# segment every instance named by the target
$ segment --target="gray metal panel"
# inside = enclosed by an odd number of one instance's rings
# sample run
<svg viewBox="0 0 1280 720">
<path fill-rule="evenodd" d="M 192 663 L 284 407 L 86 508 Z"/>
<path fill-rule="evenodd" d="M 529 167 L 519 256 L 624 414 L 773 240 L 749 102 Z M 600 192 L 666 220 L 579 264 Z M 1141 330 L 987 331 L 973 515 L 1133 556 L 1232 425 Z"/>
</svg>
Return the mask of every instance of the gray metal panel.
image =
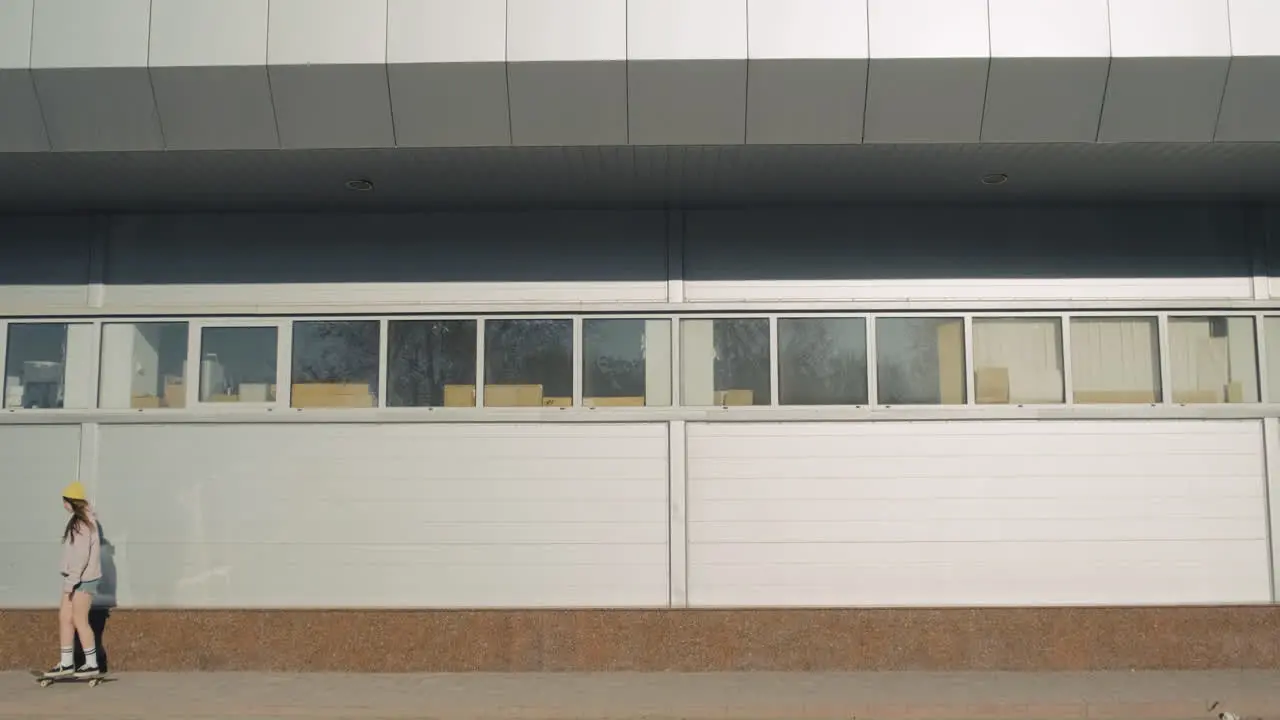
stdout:
<svg viewBox="0 0 1280 720">
<path fill-rule="evenodd" d="M 269 72 L 281 144 L 286 149 L 311 148 L 352 148 L 393 147 L 395 143 L 386 65 L 380 64 L 355 64 L 351 65 L 270 65 Z"/>
<path fill-rule="evenodd" d="M 634 145 L 713 145 L 745 143 L 747 64 L 745 60 L 698 61 L 630 61 L 628 70 L 630 143 Z"/>
<path fill-rule="evenodd" d="M 0 70 L 11 69 L 29 69 L 30 63 L 34 6 L 34 0 L 8 0 L 0 3 Z"/>
<path fill-rule="evenodd" d="M 268 64 L 285 66 L 315 64 L 321 65 L 382 64 L 387 60 L 388 0 L 273 0 L 269 4 Z"/>
<path fill-rule="evenodd" d="M 150 73 L 167 149 L 186 150 L 263 149 L 280 147 L 266 66 L 216 67 L 152 67 Z"/>
<path fill-rule="evenodd" d="M 164 145 L 148 70 L 145 66 L 133 68 L 60 69 L 40 69 L 32 71 L 52 149 L 63 151 L 162 150 Z"/>
<path fill-rule="evenodd" d="M 506 59 L 507 2 L 501 0 L 387 0 L 387 43 L 386 62 L 393 64 L 441 63 L 480 63 L 501 62 Z"/>
<path fill-rule="evenodd" d="M 0 69 L 0 153 L 47 151 L 50 147 L 40 106 L 30 72 L 25 69 Z"/>
<path fill-rule="evenodd" d="M 1231 58 L 1204 57 L 1198 58 L 1116 58 L 1112 60 L 1099 137 L 1099 142 L 1209 142 L 1213 140 Z"/>
<path fill-rule="evenodd" d="M 147 67 L 150 26 L 150 0 L 36 0 L 33 18 L 31 64 L 34 69 L 59 68 L 143 68 Z"/>
<path fill-rule="evenodd" d="M 1230 141 L 1273 142 L 1280 141 L 1280 57 L 1237 57 L 1232 58 L 1215 137 L 1216 141 Z"/>
<path fill-rule="evenodd" d="M 982 142 L 1091 142 L 1096 141 L 1107 81 L 1110 58 L 1071 58 L 1061 59 L 993 58 L 991 62 L 982 131 Z"/>
<path fill-rule="evenodd" d="M 861 142 L 866 95 L 867 60 L 819 59 L 815 60 L 750 60 L 748 77 L 747 142 L 759 144 L 844 144 Z"/>
<path fill-rule="evenodd" d="M 461 63 L 391 64 L 387 66 L 397 142 L 400 147 L 465 147 L 510 145 L 511 141 L 506 67 L 504 63 L 482 62 Z"/>
<path fill-rule="evenodd" d="M 519 0 L 507 5 L 507 60 L 513 62 L 578 62 L 623 61 L 627 60 L 627 0 Z"/>
<path fill-rule="evenodd" d="M 951 142 L 977 142 L 980 138 L 989 62 L 987 58 L 909 59 L 873 59 L 870 63 L 864 141 L 868 143 Z"/>
<path fill-rule="evenodd" d="M 628 137 L 627 66 L 625 62 L 531 62 L 507 64 L 507 72 L 510 91 L 512 140 L 515 145 L 540 146 L 573 145 L 625 145 Z"/>
<path fill-rule="evenodd" d="M 149 65 L 153 67 L 245 66 L 262 66 L 266 64 L 268 40 L 268 0 L 152 0 Z"/>
</svg>

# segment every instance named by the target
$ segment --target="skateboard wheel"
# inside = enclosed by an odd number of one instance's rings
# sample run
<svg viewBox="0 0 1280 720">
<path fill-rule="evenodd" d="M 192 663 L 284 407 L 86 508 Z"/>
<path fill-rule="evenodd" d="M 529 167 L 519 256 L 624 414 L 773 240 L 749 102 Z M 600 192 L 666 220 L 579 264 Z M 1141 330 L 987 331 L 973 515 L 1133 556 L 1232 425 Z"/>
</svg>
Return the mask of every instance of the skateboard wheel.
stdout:
<svg viewBox="0 0 1280 720">
<path fill-rule="evenodd" d="M 39 686 L 43 688 L 44 687 L 48 687 L 52 682 L 53 681 L 46 679 L 44 679 L 39 681 Z"/>
<path fill-rule="evenodd" d="M 94 679 L 89 681 L 90 688 L 91 687 L 95 687 L 100 684 L 101 680 L 99 679 Z"/>
</svg>

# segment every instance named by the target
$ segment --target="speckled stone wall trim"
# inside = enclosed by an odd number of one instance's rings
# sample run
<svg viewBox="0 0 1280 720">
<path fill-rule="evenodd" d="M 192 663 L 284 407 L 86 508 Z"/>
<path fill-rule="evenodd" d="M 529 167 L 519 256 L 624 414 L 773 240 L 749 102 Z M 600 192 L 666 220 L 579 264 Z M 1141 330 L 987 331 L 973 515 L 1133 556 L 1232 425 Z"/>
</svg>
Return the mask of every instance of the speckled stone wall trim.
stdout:
<svg viewBox="0 0 1280 720">
<path fill-rule="evenodd" d="M 563 610 L 426 611 L 408 610 L 118 610 L 94 613 L 102 648 L 111 670 L 204 670 L 412 672 L 521 671 L 875 671 L 1201 669 L 1280 668 L 1280 606 L 1236 607 L 685 610 Z M 56 612 L 51 610 L 0 610 L 0 670 L 42 668 L 56 653 Z"/>
</svg>

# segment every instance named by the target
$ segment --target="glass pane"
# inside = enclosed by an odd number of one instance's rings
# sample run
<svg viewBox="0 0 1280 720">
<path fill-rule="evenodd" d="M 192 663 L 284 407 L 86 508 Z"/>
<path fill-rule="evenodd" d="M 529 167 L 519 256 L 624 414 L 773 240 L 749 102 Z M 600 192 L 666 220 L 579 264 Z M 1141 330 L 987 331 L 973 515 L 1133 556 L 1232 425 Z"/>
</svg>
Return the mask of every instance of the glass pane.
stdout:
<svg viewBox="0 0 1280 720">
<path fill-rule="evenodd" d="M 378 406 L 380 323 L 375 320 L 354 321 L 294 321 L 293 328 L 291 406 L 297 408 L 366 408 Z"/>
<path fill-rule="evenodd" d="M 14 323 L 8 328 L 4 384 L 4 408 L 48 409 L 67 408 L 83 409 L 89 406 L 91 398 L 89 388 L 92 370 L 92 326 L 87 324 L 35 323 Z"/>
<path fill-rule="evenodd" d="M 153 323 L 108 323 L 103 326 L 101 357 L 99 406 L 104 409 L 185 408 L 187 370 L 188 324 L 184 322 L 157 322 Z"/>
<path fill-rule="evenodd" d="M 1061 323 L 1057 318 L 981 318 L 973 321 L 974 367 L 975 399 L 978 404 L 1062 404 L 1065 399 Z"/>
<path fill-rule="evenodd" d="M 1265 317 L 1263 320 L 1264 340 L 1267 352 L 1267 366 L 1265 370 L 1269 382 L 1267 402 L 1280 402 L 1280 317 Z"/>
<path fill-rule="evenodd" d="M 1161 398 L 1157 320 L 1153 318 L 1132 317 L 1128 318 L 1075 318 L 1071 320 L 1072 369 L 1074 402 L 1082 404 L 1117 403 L 1158 403 Z"/>
<path fill-rule="evenodd" d="M 201 402 L 275 402 L 277 395 L 277 354 L 278 332 L 276 327 L 226 327 L 222 328 L 203 328 L 201 336 L 201 357 L 199 398 Z"/>
<path fill-rule="evenodd" d="M 785 405 L 861 405 L 868 403 L 866 320 L 859 318 L 781 318 L 778 323 L 780 404 Z"/>
<path fill-rule="evenodd" d="M 702 319 L 681 321 L 682 401 L 686 406 L 746 406 L 771 404 L 769 320 L 761 318 L 737 319 Z"/>
<path fill-rule="evenodd" d="M 387 406 L 392 407 L 474 407 L 476 403 L 476 322 L 471 320 L 427 321 L 393 321 L 389 323 Z"/>
<path fill-rule="evenodd" d="M 568 320 L 534 319 L 530 320 L 490 320 L 485 323 L 485 407 L 567 407 L 573 404 L 572 322 Z"/>
<path fill-rule="evenodd" d="M 964 331 L 962 318 L 879 318 L 875 321 L 878 403 L 888 405 L 953 405 L 966 403 Z"/>
<path fill-rule="evenodd" d="M 1169 319 L 1170 368 L 1174 403 L 1254 403 L 1259 401 L 1256 343 L 1253 317 L 1182 317 Z"/>
<path fill-rule="evenodd" d="M 669 406 L 671 402 L 671 327 L 669 319 L 588 319 L 583 322 L 583 404 L 589 407 L 632 406 Z"/>
</svg>

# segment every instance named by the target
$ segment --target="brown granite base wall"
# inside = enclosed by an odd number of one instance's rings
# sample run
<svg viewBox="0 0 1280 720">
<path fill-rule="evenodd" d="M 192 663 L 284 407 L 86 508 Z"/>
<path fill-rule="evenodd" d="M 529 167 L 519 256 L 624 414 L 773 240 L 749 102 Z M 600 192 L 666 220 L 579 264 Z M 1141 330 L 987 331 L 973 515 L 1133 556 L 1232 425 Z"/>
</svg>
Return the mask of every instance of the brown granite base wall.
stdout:
<svg viewBox="0 0 1280 720">
<path fill-rule="evenodd" d="M 117 610 L 93 620 L 103 626 L 101 644 L 111 670 L 517 671 L 924 670 L 1052 670 L 1280 668 L 1280 606 L 1258 607 L 1152 608 L 927 609 L 562 611 L 233 611 Z M 56 611 L 0 611 L 0 670 L 40 668 L 56 660 Z"/>
</svg>

